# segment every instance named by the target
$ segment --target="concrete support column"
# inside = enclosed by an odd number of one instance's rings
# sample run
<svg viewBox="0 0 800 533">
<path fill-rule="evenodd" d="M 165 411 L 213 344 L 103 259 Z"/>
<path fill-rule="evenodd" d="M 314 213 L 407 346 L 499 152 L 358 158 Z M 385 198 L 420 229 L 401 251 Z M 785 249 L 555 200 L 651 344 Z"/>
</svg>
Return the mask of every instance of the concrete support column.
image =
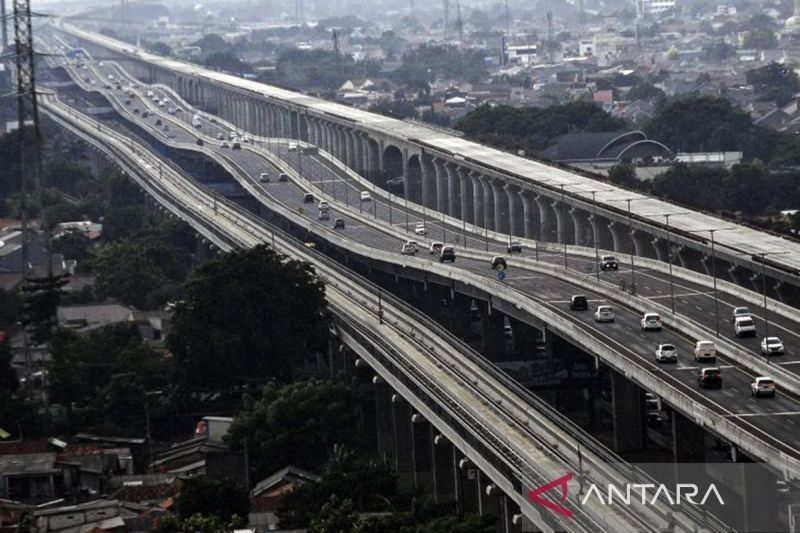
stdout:
<svg viewBox="0 0 800 533">
<path fill-rule="evenodd" d="M 432 209 L 436 209 L 438 203 L 437 192 L 436 175 L 432 158 L 424 154 L 419 157 L 421 176 L 421 204 L 427 208 Z"/>
<path fill-rule="evenodd" d="M 535 203 L 534 194 L 533 192 L 525 189 L 520 189 L 519 194 L 522 205 L 523 231 L 522 235 L 527 239 L 539 239 L 538 224 L 536 224 L 538 217 L 538 207 Z"/>
<path fill-rule="evenodd" d="M 523 237 L 525 232 L 524 225 L 524 217 L 522 199 L 520 195 L 521 191 L 517 186 L 508 184 L 504 187 L 507 198 L 509 226 L 509 235 L 515 237 Z"/>
<path fill-rule="evenodd" d="M 469 223 L 474 224 L 475 218 L 475 207 L 473 179 L 468 171 L 459 167 L 455 167 L 456 172 L 458 173 L 461 193 L 460 204 L 462 219 Z"/>
<path fill-rule="evenodd" d="M 675 463 L 700 463 L 705 462 L 705 430 L 694 422 L 678 411 L 673 410 L 670 412 L 672 425 L 673 443 L 673 457 Z"/>
<path fill-rule="evenodd" d="M 434 427 L 430 426 L 432 437 L 431 441 L 432 447 L 433 491 L 434 502 L 439 505 L 454 504 L 456 499 L 456 485 L 455 478 L 458 472 L 453 460 L 453 456 L 455 449 L 451 442 L 441 435 L 437 433 Z"/>
<path fill-rule="evenodd" d="M 392 390 L 381 378 L 377 376 L 373 378 L 375 403 L 376 429 L 376 439 L 378 455 L 394 466 L 394 444 L 393 421 L 392 415 L 393 411 L 392 404 Z"/>
<path fill-rule="evenodd" d="M 567 213 L 568 207 L 562 204 L 560 200 L 554 200 L 551 205 L 556 217 L 557 233 L 557 237 L 556 235 L 557 242 L 562 243 L 566 241 L 569 245 L 573 237 L 569 231 L 569 226 L 568 217 L 571 216 Z"/>
<path fill-rule="evenodd" d="M 622 225 L 617 222 L 611 221 L 608 225 L 608 229 L 611 235 L 613 243 L 613 250 L 617 252 L 625 253 L 629 254 L 634 253 L 633 248 L 632 240 L 629 233 L 629 229 L 627 225 Z"/>
<path fill-rule="evenodd" d="M 581 209 L 573 207 L 569 207 L 568 211 L 571 218 L 573 229 L 572 242 L 577 245 L 582 246 L 593 246 L 593 241 L 592 228 L 589 219 L 589 213 Z"/>
<path fill-rule="evenodd" d="M 508 196 L 505 190 L 505 184 L 501 181 L 493 179 L 490 183 L 494 200 L 494 229 L 500 233 L 508 234 L 510 226 L 510 211 L 509 207 Z"/>
<path fill-rule="evenodd" d="M 441 213 L 449 214 L 449 176 L 444 166 L 444 161 L 434 158 L 433 163 L 435 177 L 437 202 L 436 209 Z"/>
<path fill-rule="evenodd" d="M 493 362 L 504 361 L 505 359 L 504 316 L 499 312 L 487 307 L 485 311 L 482 305 L 481 320 L 483 328 L 482 343 L 482 354 L 488 359 Z"/>
<path fill-rule="evenodd" d="M 473 197 L 473 223 L 478 226 L 483 227 L 485 223 L 484 216 L 484 195 L 482 182 L 479 173 L 471 172 L 470 175 L 472 183 Z"/>
<path fill-rule="evenodd" d="M 454 218 L 462 218 L 461 199 L 461 179 L 455 167 L 449 163 L 443 162 L 443 169 L 446 173 L 447 185 L 447 199 L 448 197 L 447 213 Z"/>
<path fill-rule="evenodd" d="M 392 405 L 391 417 L 393 429 L 394 468 L 399 473 L 411 473 L 413 465 L 412 453 L 411 428 L 411 412 L 410 405 L 401 397 L 397 394 L 393 394 L 391 399 Z"/>
<path fill-rule="evenodd" d="M 611 370 L 612 406 L 612 411 L 614 435 L 614 449 L 617 453 L 634 452 L 641 451 L 645 445 L 645 426 L 644 391 L 634 383 L 623 375 Z"/>
<path fill-rule="evenodd" d="M 495 485 L 491 481 L 484 473 L 479 471 L 478 475 L 478 479 L 480 498 L 480 508 L 479 512 L 481 516 L 490 516 L 500 518 L 502 517 L 502 500 L 505 496 L 500 489 Z"/>
<path fill-rule="evenodd" d="M 431 424 L 423 418 L 421 414 L 416 413 L 411 416 L 412 459 L 413 467 L 413 484 L 415 491 L 426 493 L 430 493 L 433 489 L 433 454 L 432 431 Z"/>
<path fill-rule="evenodd" d="M 479 514 L 480 510 L 479 475 L 479 471 L 475 465 L 466 457 L 456 454 L 456 457 L 461 457 L 458 459 L 457 492 L 457 497 L 459 504 L 460 511 L 464 514 Z"/>
<path fill-rule="evenodd" d="M 489 230 L 495 230 L 495 220 L 494 215 L 495 211 L 494 192 L 489 178 L 485 177 L 481 179 L 481 183 L 483 191 L 483 199 L 484 217 L 483 226 Z"/>
<path fill-rule="evenodd" d="M 536 202 L 539 207 L 539 236 L 537 240 L 549 242 L 558 242 L 557 224 L 553 210 L 552 200 L 548 197 L 540 194 L 536 196 Z"/>
<path fill-rule="evenodd" d="M 344 144 L 343 142 L 344 151 L 344 155 L 343 160 L 348 168 L 355 171 L 355 155 L 353 133 L 352 131 L 346 128 L 342 129 Z"/>
</svg>

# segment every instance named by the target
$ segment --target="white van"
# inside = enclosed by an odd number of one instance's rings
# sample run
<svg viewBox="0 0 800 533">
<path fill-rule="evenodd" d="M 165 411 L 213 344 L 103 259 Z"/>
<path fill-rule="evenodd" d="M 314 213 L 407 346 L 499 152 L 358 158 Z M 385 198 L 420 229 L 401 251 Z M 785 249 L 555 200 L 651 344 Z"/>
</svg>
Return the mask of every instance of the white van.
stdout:
<svg viewBox="0 0 800 533">
<path fill-rule="evenodd" d="M 734 326 L 735 332 L 737 337 L 754 336 L 756 335 L 756 328 L 755 323 L 752 317 L 748 316 L 740 316 L 735 319 Z"/>
<path fill-rule="evenodd" d="M 694 360 L 699 362 L 704 361 L 716 361 L 716 353 L 714 341 L 702 340 L 701 341 L 697 341 L 694 350 Z"/>
</svg>

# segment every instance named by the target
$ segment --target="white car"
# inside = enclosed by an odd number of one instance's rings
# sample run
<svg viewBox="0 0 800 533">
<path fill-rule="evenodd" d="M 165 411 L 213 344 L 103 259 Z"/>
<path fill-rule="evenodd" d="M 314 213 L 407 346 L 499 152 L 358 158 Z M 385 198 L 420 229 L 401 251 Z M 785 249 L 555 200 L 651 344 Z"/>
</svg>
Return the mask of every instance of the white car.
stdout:
<svg viewBox="0 0 800 533">
<path fill-rule="evenodd" d="M 677 351 L 674 345 L 667 343 L 659 344 L 657 350 L 656 348 L 655 357 L 657 362 L 677 362 L 678 358 L 677 355 Z"/>
<path fill-rule="evenodd" d="M 783 355 L 785 352 L 785 348 L 783 342 L 777 337 L 767 337 L 761 340 L 761 353 L 766 356 L 773 355 Z"/>
<path fill-rule="evenodd" d="M 429 253 L 432 255 L 441 253 L 440 252 L 444 245 L 443 243 L 438 241 L 435 241 L 430 244 L 429 249 Z"/>
<path fill-rule="evenodd" d="M 756 326 L 754 321 L 751 316 L 740 316 L 735 319 L 734 327 L 735 333 L 737 337 L 754 336 L 756 335 Z"/>
<path fill-rule="evenodd" d="M 408 240 L 405 244 L 413 247 L 415 251 L 415 253 L 419 251 L 419 245 L 417 241 L 413 240 Z"/>
<path fill-rule="evenodd" d="M 612 307 L 608 305 L 599 305 L 594 314 L 594 318 L 596 322 L 614 322 L 614 316 Z"/>
<path fill-rule="evenodd" d="M 742 317 L 752 317 L 752 313 L 750 311 L 747 307 L 737 307 L 733 309 L 732 320 L 735 324 L 736 319 Z"/>
<path fill-rule="evenodd" d="M 372 199 L 370 193 L 366 191 L 362 191 L 360 194 L 360 198 L 362 202 L 367 201 L 371 201 Z"/>
<path fill-rule="evenodd" d="M 415 225 L 415 234 L 420 235 L 426 235 L 428 232 L 426 227 L 424 223 L 419 223 Z M 363 199 L 363 194 L 365 193 L 362 193 L 362 201 Z"/>
<path fill-rule="evenodd" d="M 756 397 L 761 396 L 769 396 L 774 397 L 776 393 L 775 383 L 770 377 L 756 377 L 751 384 L 751 395 Z"/>
<path fill-rule="evenodd" d="M 330 207 L 328 202 L 324 200 L 321 200 L 318 204 L 318 210 L 328 210 Z"/>
<path fill-rule="evenodd" d="M 401 251 L 402 256 L 403 255 L 415 255 L 417 252 L 417 247 L 409 242 L 403 244 Z"/>
<path fill-rule="evenodd" d="M 645 313 L 642 318 L 640 324 L 642 331 L 646 331 L 653 330 L 657 331 L 662 329 L 662 324 L 660 316 L 656 313 Z"/>
</svg>

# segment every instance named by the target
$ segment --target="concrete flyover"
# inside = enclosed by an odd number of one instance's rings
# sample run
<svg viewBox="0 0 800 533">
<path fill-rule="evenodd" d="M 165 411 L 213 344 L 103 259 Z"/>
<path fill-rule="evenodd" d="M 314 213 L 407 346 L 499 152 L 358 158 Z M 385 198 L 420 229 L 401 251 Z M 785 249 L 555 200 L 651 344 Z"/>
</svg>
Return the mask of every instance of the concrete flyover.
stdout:
<svg viewBox="0 0 800 533">
<path fill-rule="evenodd" d="M 721 280 L 751 289 L 796 307 L 800 306 L 800 245 L 796 242 L 603 183 L 571 171 L 522 158 L 413 123 L 389 118 L 152 54 L 128 44 L 64 23 L 54 25 L 72 44 L 114 56 L 138 79 L 171 87 L 192 104 L 216 114 L 251 133 L 262 136 L 298 139 L 317 145 L 382 188 L 392 178 L 401 178 L 403 193 L 409 200 L 481 227 L 513 237 L 591 246 L 595 238 L 603 247 L 677 265 L 709 275 L 711 268 L 711 230 L 715 230 L 715 273 Z"/>
<path fill-rule="evenodd" d="M 775 460 L 783 456 L 779 453 L 775 454 L 767 449 L 757 449 L 748 445 L 747 429 L 742 433 L 741 428 L 736 429 L 730 419 L 723 418 L 721 423 L 715 420 L 719 414 L 713 409 L 705 414 L 695 407 L 696 401 L 689 399 L 688 403 L 683 401 L 680 396 L 673 397 L 669 391 L 664 389 L 662 385 L 653 382 L 653 377 L 647 375 L 650 371 L 643 367 L 644 374 L 638 374 L 630 365 L 630 361 L 623 359 L 619 359 L 615 366 L 618 370 L 651 390 L 656 390 L 676 406 L 680 406 L 681 411 L 701 417 L 699 421 L 703 424 L 721 431 L 742 444 L 744 448 L 749 450 L 759 457 L 770 457 Z M 567 324 L 559 325 L 564 320 L 541 309 L 530 313 L 540 321 L 544 320 L 562 330 L 567 337 L 578 338 L 584 333 Z M 519 305 L 515 306 L 512 302 L 519 301 L 518 297 L 512 295 L 505 297 L 497 298 L 499 288 L 492 289 L 496 297 L 494 301 L 494 307 L 513 316 L 519 309 Z M 395 270 L 396 255 L 390 253 L 385 260 L 382 254 L 376 254 L 375 250 L 365 249 L 360 256 L 376 259 L 375 265 L 382 261 L 387 265 L 386 269 Z M 580 344 L 588 349 L 598 353 L 598 344 L 595 338 L 596 334 L 590 332 L 585 340 L 579 340 Z M 417 266 L 416 261 L 412 261 L 404 266 L 429 271 L 428 266 Z M 613 361 L 616 356 L 612 353 L 603 353 L 604 360 Z M 468 284 L 473 287 L 485 285 L 484 281 L 476 280 Z M 461 279 L 459 274 L 448 273 L 444 278 L 451 279 Z M 429 279 L 431 282 L 435 281 L 436 269 L 432 269 Z M 482 296 L 484 300 L 492 301 L 492 294 Z M 785 468 L 784 459 L 780 459 L 781 468 Z M 188 140 L 188 145 L 194 148 L 195 144 Z M 612 347 L 611 352 L 620 349 L 620 347 Z M 254 171 L 247 171 L 245 175 L 252 175 Z M 319 231 L 319 228 L 308 227 L 312 230 Z M 508 307 L 504 307 L 503 301 L 507 302 Z M 407 274 L 413 271 L 403 269 Z M 334 236 L 328 236 L 331 240 L 335 240 Z M 346 246 L 352 251 L 352 245 Z M 301 179 L 296 174 L 294 179 Z M 466 292 L 473 289 L 462 289 Z"/>
<path fill-rule="evenodd" d="M 234 246 L 253 246 L 271 238 L 278 249 L 293 257 L 315 263 L 320 274 L 328 280 L 328 298 L 336 314 L 340 337 L 357 359 L 350 361 L 350 369 L 365 360 L 373 370 L 370 381 L 375 387 L 376 404 L 390 410 L 394 426 L 392 438 L 407 445 L 404 451 L 415 483 L 439 484 L 441 502 L 454 499 L 463 511 L 501 515 L 501 531 L 519 531 L 521 515 L 541 531 L 627 531 L 653 527 L 679 527 L 686 530 L 721 525 L 694 509 L 635 505 L 623 512 L 603 506 L 579 505 L 574 485 L 565 504 L 575 510 L 575 518 L 567 523 L 554 514 L 543 514 L 527 500 L 527 489 L 577 466 L 591 480 L 618 480 L 621 473 L 609 467 L 609 457 L 596 457 L 592 448 L 579 446 L 557 426 L 521 403 L 498 372 L 486 373 L 486 365 L 438 328 L 431 328 L 427 319 L 393 298 L 383 300 L 383 323 L 378 320 L 378 287 L 372 286 L 283 233 L 276 234 L 263 221 L 201 187 L 167 163 L 160 166 L 158 156 L 140 141 L 122 136 L 85 115 L 63 106 L 50 96 L 43 100 L 43 112 L 109 155 L 157 201 L 224 249 Z M 477 475 L 466 476 L 461 470 L 477 470 Z M 333 366 L 335 354 L 329 354 Z"/>
</svg>

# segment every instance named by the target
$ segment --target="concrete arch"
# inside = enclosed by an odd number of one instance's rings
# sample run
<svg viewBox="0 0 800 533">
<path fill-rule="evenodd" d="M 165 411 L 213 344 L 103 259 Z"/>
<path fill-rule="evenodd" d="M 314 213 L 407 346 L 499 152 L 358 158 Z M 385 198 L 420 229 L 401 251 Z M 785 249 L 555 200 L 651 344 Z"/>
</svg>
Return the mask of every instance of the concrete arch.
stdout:
<svg viewBox="0 0 800 533">
<path fill-rule="evenodd" d="M 405 194 L 409 201 L 417 203 L 421 203 L 422 197 L 422 164 L 419 156 L 415 154 L 409 157 L 407 160 L 404 176 L 404 180 Z"/>
<path fill-rule="evenodd" d="M 365 139 L 365 166 L 364 173 L 365 177 L 374 183 L 378 184 L 379 186 L 386 187 L 384 176 L 382 175 L 381 168 L 381 156 L 379 144 L 373 139 L 367 136 Z"/>
<path fill-rule="evenodd" d="M 437 209 L 438 205 L 438 195 L 437 178 L 432 158 L 425 154 L 419 157 L 421 173 L 421 199 L 424 206 L 430 209 Z"/>
</svg>

